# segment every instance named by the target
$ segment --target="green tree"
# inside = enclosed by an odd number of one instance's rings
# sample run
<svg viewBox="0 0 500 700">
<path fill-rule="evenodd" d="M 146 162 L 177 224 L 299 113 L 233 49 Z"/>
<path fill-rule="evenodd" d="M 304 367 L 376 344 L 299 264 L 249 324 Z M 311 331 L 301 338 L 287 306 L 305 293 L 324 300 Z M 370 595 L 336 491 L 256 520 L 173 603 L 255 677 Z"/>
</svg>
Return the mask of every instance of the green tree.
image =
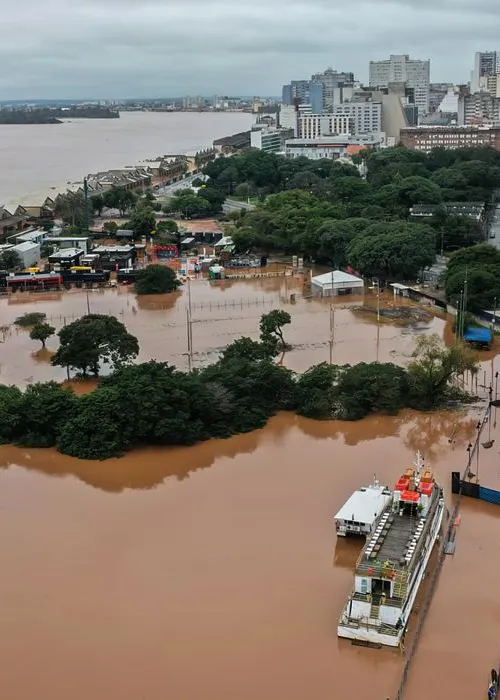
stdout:
<svg viewBox="0 0 500 700">
<path fill-rule="evenodd" d="M 310 368 L 299 376 L 296 384 L 295 399 L 296 412 L 300 415 L 314 419 L 331 419 L 336 417 L 339 407 L 339 402 L 337 386 L 343 368 L 325 363 L 321 363 Z"/>
<path fill-rule="evenodd" d="M 493 246 L 486 244 L 481 244 L 458 250 L 450 256 L 445 276 L 445 289 L 448 300 L 453 304 L 458 305 L 460 295 L 467 279 L 467 310 L 474 312 L 493 308 L 496 299 L 500 301 L 500 251 Z"/>
<path fill-rule="evenodd" d="M 92 209 L 95 214 L 100 217 L 105 206 L 103 196 L 100 194 L 91 197 L 90 201 L 91 203 Z"/>
<path fill-rule="evenodd" d="M 76 192 L 74 193 L 68 192 L 58 196 L 55 201 L 55 215 L 68 225 L 76 226 L 80 230 L 86 230 L 88 225 L 92 224 L 89 211 L 89 219 L 87 222 L 87 210 L 84 196 L 82 192 Z"/>
<path fill-rule="evenodd" d="M 108 236 L 112 238 L 115 238 L 118 230 L 118 224 L 114 221 L 108 221 L 103 224 L 103 232 Z"/>
<path fill-rule="evenodd" d="M 0 384 L 0 444 L 7 444 L 13 442 L 15 438 L 16 428 L 22 420 L 20 412 L 22 393 L 18 387 L 14 386 L 9 386 Z"/>
<path fill-rule="evenodd" d="M 77 414 L 63 425 L 58 438 L 58 450 L 64 454 L 82 459 L 101 460 L 122 455 L 130 446 L 127 418 L 129 403 L 124 404 L 119 394 L 111 389 L 99 388 L 93 392 L 80 398 Z"/>
<path fill-rule="evenodd" d="M 367 229 L 364 236 L 357 236 L 348 247 L 347 256 L 350 265 L 365 275 L 387 278 L 416 279 L 421 270 L 431 265 L 435 257 L 436 244 L 434 231 L 427 226 L 399 223 L 392 228 L 382 225 L 388 232 L 375 235 L 374 226 Z"/>
<path fill-rule="evenodd" d="M 105 207 L 113 209 L 118 209 L 122 217 L 124 216 L 135 207 L 138 199 L 137 195 L 131 190 L 126 189 L 113 186 L 103 194 L 103 202 Z"/>
<path fill-rule="evenodd" d="M 14 322 L 15 325 L 21 327 L 26 328 L 30 328 L 44 322 L 46 318 L 46 314 L 42 312 L 28 312 L 16 318 Z"/>
<path fill-rule="evenodd" d="M 138 339 L 127 332 L 126 327 L 113 316 L 96 314 L 89 314 L 60 329 L 58 334 L 60 341 L 60 345 L 56 353 L 51 359 L 51 363 L 56 366 L 63 366 L 79 371 L 86 377 L 88 369 L 97 376 L 99 372 L 100 363 L 104 362 L 112 369 L 118 367 L 136 357 L 139 351 Z"/>
<path fill-rule="evenodd" d="M 28 447 L 49 447 L 54 446 L 65 423 L 72 418 L 77 409 L 77 399 L 72 390 L 63 388 L 55 382 L 33 384 L 27 387 L 22 396 L 19 406 L 20 420 L 15 429 L 14 439 L 16 443 Z"/>
<path fill-rule="evenodd" d="M 266 314 L 262 315 L 260 321 L 260 338 L 262 343 L 266 346 L 277 349 L 275 351 L 285 350 L 287 346 L 285 342 L 282 330 L 283 326 L 291 323 L 291 317 L 289 313 L 283 310 L 275 309 Z"/>
<path fill-rule="evenodd" d="M 209 201 L 201 196 L 194 194 L 192 190 L 185 190 L 171 199 L 169 203 L 170 210 L 179 212 L 186 218 L 198 218 L 209 215 L 211 207 Z"/>
<path fill-rule="evenodd" d="M 20 256 L 15 250 L 9 249 L 5 249 L 0 255 L 0 268 L 9 271 L 14 271 L 19 270 L 22 266 L 22 261 Z"/>
<path fill-rule="evenodd" d="M 413 359 L 408 368 L 411 401 L 411 405 L 419 409 L 430 409 L 445 401 L 454 382 L 464 371 L 477 371 L 477 356 L 461 345 L 456 344 L 448 348 L 442 346 L 439 336 L 434 334 L 421 336 L 417 339 L 417 346 L 413 354 Z"/>
<path fill-rule="evenodd" d="M 341 374 L 338 384 L 339 417 L 346 420 L 357 420 L 372 413 L 386 413 L 392 415 L 396 414 L 401 408 L 407 404 L 409 389 L 408 378 L 404 369 L 391 363 L 359 363 L 348 368 Z"/>
<path fill-rule="evenodd" d="M 42 347 L 45 348 L 46 344 L 46 340 L 50 337 L 55 334 L 55 328 L 47 323 L 38 323 L 32 327 L 30 333 L 30 339 L 34 340 L 38 340 L 42 343 Z"/>
<path fill-rule="evenodd" d="M 155 229 L 156 223 L 156 218 L 154 210 L 150 207 L 141 205 L 136 208 L 132 214 L 129 221 L 129 225 L 134 234 L 134 239 L 150 236 Z"/>
<path fill-rule="evenodd" d="M 269 353 L 269 347 L 265 344 L 255 341 L 254 341 L 247 337 L 243 337 L 236 340 L 231 344 L 225 348 L 222 354 L 223 359 L 227 360 L 236 358 L 246 360 L 257 361 L 272 357 Z"/>
<path fill-rule="evenodd" d="M 180 285 L 180 281 L 178 280 L 174 271 L 164 265 L 154 264 L 148 266 L 137 273 L 135 285 L 135 290 L 138 295 L 158 294 L 169 293 L 177 290 Z"/>
</svg>

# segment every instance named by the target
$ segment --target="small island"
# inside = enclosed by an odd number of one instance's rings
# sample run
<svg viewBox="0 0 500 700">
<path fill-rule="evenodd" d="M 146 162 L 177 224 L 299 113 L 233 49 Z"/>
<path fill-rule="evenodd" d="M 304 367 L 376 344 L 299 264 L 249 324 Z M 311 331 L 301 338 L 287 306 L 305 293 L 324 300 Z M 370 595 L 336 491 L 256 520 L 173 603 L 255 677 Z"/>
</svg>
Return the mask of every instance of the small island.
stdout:
<svg viewBox="0 0 500 700">
<path fill-rule="evenodd" d="M 67 107 L 50 107 L 34 108 L 28 107 L 6 108 L 0 110 L 0 125 L 27 124 L 25 125 L 44 124 L 61 124 L 66 119 L 74 119 L 78 118 L 93 119 L 115 119 L 120 117 L 119 112 L 108 107 L 96 105 L 75 105 Z"/>
</svg>

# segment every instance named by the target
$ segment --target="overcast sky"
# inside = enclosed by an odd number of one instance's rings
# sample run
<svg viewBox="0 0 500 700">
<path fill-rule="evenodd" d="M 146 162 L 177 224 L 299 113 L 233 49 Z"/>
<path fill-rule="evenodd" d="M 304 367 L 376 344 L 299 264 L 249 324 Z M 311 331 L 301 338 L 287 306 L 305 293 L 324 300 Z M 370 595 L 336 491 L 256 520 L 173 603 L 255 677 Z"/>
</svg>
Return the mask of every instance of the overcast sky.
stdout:
<svg viewBox="0 0 500 700">
<path fill-rule="evenodd" d="M 431 81 L 468 81 L 476 50 L 500 49 L 500 0 L 359 0 L 353 3 L 338 0 L 112 0 L 1 0 L 0 99 L 108 97 L 140 97 L 225 94 L 280 95 L 282 83 L 307 77 L 328 67 L 353 71 L 358 79 L 367 80 L 369 59 L 383 59 L 391 53 L 408 53 L 415 58 L 431 58 Z"/>
</svg>

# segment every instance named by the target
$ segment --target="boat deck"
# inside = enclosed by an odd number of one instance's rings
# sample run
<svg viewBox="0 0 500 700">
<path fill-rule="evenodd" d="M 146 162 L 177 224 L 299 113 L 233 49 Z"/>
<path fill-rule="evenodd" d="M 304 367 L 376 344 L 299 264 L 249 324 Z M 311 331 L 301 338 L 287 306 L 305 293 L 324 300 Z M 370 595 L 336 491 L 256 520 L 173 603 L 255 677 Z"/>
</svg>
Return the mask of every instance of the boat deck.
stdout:
<svg viewBox="0 0 500 700">
<path fill-rule="evenodd" d="M 378 551 L 377 558 L 383 561 L 390 561 L 399 564 L 406 554 L 408 545 L 416 531 L 419 520 L 417 518 L 406 515 L 395 515 L 391 523 L 387 533 L 381 542 L 380 547 Z"/>
</svg>

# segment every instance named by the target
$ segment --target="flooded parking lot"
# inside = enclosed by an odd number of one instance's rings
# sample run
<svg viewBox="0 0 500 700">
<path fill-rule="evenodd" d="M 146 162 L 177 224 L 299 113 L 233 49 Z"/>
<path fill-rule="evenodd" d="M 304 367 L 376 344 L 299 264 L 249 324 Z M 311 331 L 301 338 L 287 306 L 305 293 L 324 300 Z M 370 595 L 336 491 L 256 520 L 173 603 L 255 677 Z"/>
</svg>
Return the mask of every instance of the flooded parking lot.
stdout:
<svg viewBox="0 0 500 700">
<path fill-rule="evenodd" d="M 179 700 L 330 699 L 353 695 L 361 700 L 383 700 L 394 695 L 404 660 L 398 652 L 356 648 L 336 636 L 336 622 L 350 588 L 359 543 L 336 543 L 332 516 L 353 490 L 374 477 L 391 484 L 420 448 L 446 487 L 449 504 L 450 471 L 463 468 L 483 405 L 466 411 L 419 414 L 407 411 L 396 417 L 373 416 L 356 423 L 310 421 L 290 414 L 277 414 L 264 429 L 225 440 L 213 440 L 188 448 L 143 449 L 104 463 L 75 460 L 51 450 L 29 450 L 6 446 L 0 448 L 0 607 L 3 692 L 8 700 L 109 700 L 158 700 L 169 697 Z M 447 558 L 426 623 L 406 693 L 409 700 L 421 699 L 423 678 L 427 698 L 484 696 L 489 670 L 498 660 L 500 602 L 496 593 L 499 507 L 464 500 L 454 557 Z M 296 371 L 329 358 L 329 306 L 317 300 L 290 299 L 291 288 L 300 295 L 301 280 L 268 279 L 215 285 L 191 283 L 195 347 L 194 362 L 201 364 L 215 358 L 218 349 L 242 334 L 257 338 L 259 315 L 280 305 L 293 315 L 284 335 L 293 347 L 283 360 Z M 141 341 L 141 361 L 153 357 L 186 367 L 186 293 L 141 301 L 128 289 L 90 293 L 91 311 L 116 314 Z M 375 361 L 377 353 L 382 361 L 406 362 L 420 332 L 446 332 L 442 318 L 408 327 L 382 323 L 377 344 L 377 325 L 340 300 L 335 311 L 334 362 Z M 25 331 L 11 329 L 0 346 L 2 383 L 65 378 L 65 372 L 51 366 Z M 86 312 L 86 294 L 79 292 L 37 301 L 33 308 L 45 312 L 56 328 Z M 498 427 L 492 415 L 493 449 L 480 451 L 479 469 L 490 486 L 500 488 Z M 29 304 L 0 302 L 3 325 L 25 312 Z M 494 377 L 496 359 L 488 356 L 483 371 Z"/>
</svg>

